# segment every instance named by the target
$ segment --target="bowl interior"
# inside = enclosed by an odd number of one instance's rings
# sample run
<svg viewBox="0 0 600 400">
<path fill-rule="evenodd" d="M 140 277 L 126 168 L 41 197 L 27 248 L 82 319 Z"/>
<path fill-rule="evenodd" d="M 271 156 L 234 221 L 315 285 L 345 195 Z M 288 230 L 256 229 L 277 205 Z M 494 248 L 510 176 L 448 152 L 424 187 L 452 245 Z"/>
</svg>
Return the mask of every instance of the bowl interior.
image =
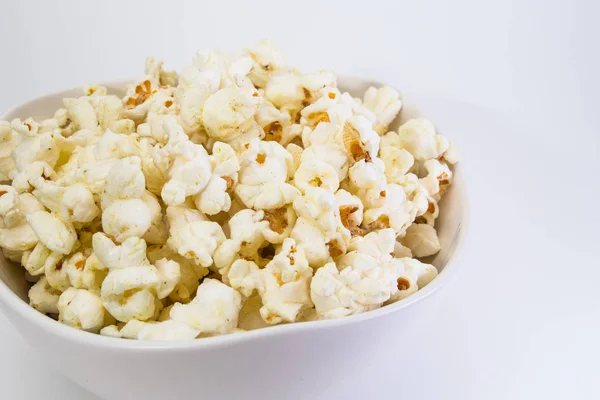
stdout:
<svg viewBox="0 0 600 400">
<path fill-rule="evenodd" d="M 455 252 L 461 235 L 461 227 L 465 218 L 466 200 L 464 185 L 459 167 L 454 167 L 454 184 L 449 188 L 440 204 L 440 215 L 435 224 L 441 244 L 441 251 L 427 260 L 438 268 L 441 273 Z M 62 99 L 66 97 L 77 97 L 82 95 L 82 89 L 77 88 L 41 97 L 14 108 L 0 119 L 7 120 L 32 117 L 36 120 L 51 118 L 56 110 L 62 106 Z M 26 281 L 23 267 L 6 259 L 0 251 L 0 280 L 24 301 L 28 302 L 27 294 L 30 284 Z M 383 87 L 384 83 L 366 79 L 350 77 L 340 77 L 338 81 L 340 90 L 350 92 L 353 96 L 360 97 L 369 86 Z M 422 116 L 417 107 L 403 98 L 404 105 L 402 111 L 390 127 L 393 131 L 409 119 Z M 123 95 L 124 82 L 105 83 L 109 89 L 109 93 Z"/>
</svg>

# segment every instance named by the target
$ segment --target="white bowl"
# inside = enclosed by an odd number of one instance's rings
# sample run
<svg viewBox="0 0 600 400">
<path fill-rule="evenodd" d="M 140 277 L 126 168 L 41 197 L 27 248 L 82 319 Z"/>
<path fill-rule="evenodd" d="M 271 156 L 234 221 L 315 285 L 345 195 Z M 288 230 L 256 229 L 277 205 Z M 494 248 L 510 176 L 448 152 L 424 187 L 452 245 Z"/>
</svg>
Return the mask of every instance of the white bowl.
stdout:
<svg viewBox="0 0 600 400">
<path fill-rule="evenodd" d="M 28 285 L 24 277 L 24 268 L 7 261 L 0 252 L 0 306 L 13 325 L 40 354 L 66 376 L 93 393 L 108 399 L 132 399 L 244 398 L 278 399 L 285 398 L 310 398 L 323 393 L 329 386 L 369 365 L 369 354 L 391 346 L 402 346 L 405 357 L 395 365 L 379 367 L 397 369 L 400 388 L 403 368 L 410 368 L 410 360 L 420 357 L 413 349 L 419 348 L 419 329 L 428 329 L 419 323 L 440 301 L 441 296 L 431 296 L 448 283 L 459 267 L 456 254 L 466 235 L 468 205 L 462 174 L 457 166 L 454 181 L 440 205 L 440 216 L 436 225 L 443 250 L 430 260 L 440 271 L 439 276 L 423 289 L 403 300 L 373 311 L 340 319 L 281 325 L 253 331 L 186 342 L 153 342 L 116 339 L 80 331 L 66 326 L 29 307 L 27 297 Z M 62 98 L 82 95 L 81 89 L 74 89 L 37 98 L 13 109 L 0 119 L 9 120 L 18 117 L 49 118 L 62 104 Z M 369 85 L 382 86 L 380 82 L 342 76 L 339 80 L 340 89 L 360 97 Z M 405 105 L 393 128 L 410 118 L 421 116 L 416 108 L 404 100 Z M 122 92 L 123 82 L 105 84 L 114 92 Z"/>
</svg>

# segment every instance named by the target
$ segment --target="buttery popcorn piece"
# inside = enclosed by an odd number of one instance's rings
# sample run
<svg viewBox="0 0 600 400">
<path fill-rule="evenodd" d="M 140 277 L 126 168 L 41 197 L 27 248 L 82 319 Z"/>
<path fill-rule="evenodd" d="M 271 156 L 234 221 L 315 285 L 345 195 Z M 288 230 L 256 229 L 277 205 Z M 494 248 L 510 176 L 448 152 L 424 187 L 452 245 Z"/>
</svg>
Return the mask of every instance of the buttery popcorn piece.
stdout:
<svg viewBox="0 0 600 400">
<path fill-rule="evenodd" d="M 105 310 L 100 297 L 84 289 L 69 288 L 60 295 L 57 305 L 59 313 L 59 321 L 69 326 L 90 332 L 98 333 L 103 326 L 105 318 Z"/>
<path fill-rule="evenodd" d="M 216 223 L 207 220 L 205 216 L 198 211 L 182 206 L 171 206 L 167 208 L 167 218 L 169 222 L 170 230 L 170 237 L 166 244 L 183 257 L 193 260 L 200 265 L 206 267 L 212 265 L 213 261 L 213 255 L 220 244 L 224 242 L 226 238 L 221 227 Z"/>
<path fill-rule="evenodd" d="M 30 305 L 37 310 L 45 314 L 59 314 L 58 303 L 61 293 L 61 292 L 49 285 L 46 278 L 42 276 L 31 288 L 28 294 L 30 301 Z"/>
<path fill-rule="evenodd" d="M 240 157 L 240 167 L 238 184 L 235 189 L 235 193 L 248 208 L 263 209 L 275 209 L 291 203 L 299 193 L 299 190 L 287 182 L 293 168 L 293 159 L 290 153 L 277 142 L 262 142 L 254 139 Z"/>
<path fill-rule="evenodd" d="M 393 258 L 391 254 L 394 248 L 395 236 L 391 229 L 384 229 L 377 232 L 372 232 L 359 242 L 356 250 L 349 252 L 340 259 L 338 268 L 334 263 L 329 263 L 316 271 L 311 284 L 311 297 L 316 307 L 317 314 L 322 318 L 335 318 L 371 310 L 379 307 L 397 292 L 398 265 L 399 261 Z"/>
<path fill-rule="evenodd" d="M 449 141 L 440 135 L 436 134 L 435 126 L 431 122 L 424 118 L 416 118 L 408 121 L 401 126 L 398 131 L 397 142 L 397 146 L 407 150 L 414 156 L 415 160 L 423 161 L 440 157 L 449 147 Z"/>
<path fill-rule="evenodd" d="M 195 329 L 204 334 L 223 334 L 232 332 L 237 328 L 238 317 L 242 304 L 242 299 L 240 294 L 235 290 L 217 280 L 206 278 L 198 288 L 196 296 L 190 303 L 186 304 L 176 303 L 171 310 L 170 315 L 173 320 L 184 323 L 193 329 Z"/>
<path fill-rule="evenodd" d="M 202 115 L 203 124 L 206 129 L 209 136 L 218 140 L 227 141 L 234 139 L 248 129 L 253 120 L 253 117 L 256 112 L 259 97 L 257 91 L 247 90 L 242 88 L 228 87 L 220 90 L 208 98 L 204 104 Z"/>
<path fill-rule="evenodd" d="M 135 319 L 142 321 L 150 319 L 155 314 L 156 304 L 156 293 L 160 290 L 161 284 L 160 277 L 157 270 L 154 266 L 149 265 L 147 266 L 135 266 L 119 269 L 111 270 L 103 281 L 101 289 L 101 298 L 104 306 L 109 313 L 115 318 L 120 321 L 125 322 Z"/>
<path fill-rule="evenodd" d="M 408 227 L 406 234 L 401 240 L 402 244 L 410 249 L 414 257 L 418 257 L 419 258 L 429 256 L 435 254 L 440 251 L 441 247 L 437 235 L 435 228 L 427 224 L 423 224 L 415 223 Z"/>
<path fill-rule="evenodd" d="M 51 250 L 63 254 L 69 254 L 74 247 L 77 236 L 73 227 L 70 223 L 62 221 L 54 214 L 44 211 L 37 211 L 27 216 L 27 220 L 41 243 Z"/>
<path fill-rule="evenodd" d="M 370 110 L 376 115 L 376 122 L 374 129 L 381 135 L 386 132 L 388 126 L 396 117 L 402 107 L 402 103 L 398 92 L 390 87 L 386 86 L 378 89 L 370 86 L 364 94 L 363 105 Z"/>
<path fill-rule="evenodd" d="M 276 324 L 282 322 L 295 322 L 300 311 L 312 306 L 309 289 L 313 271 L 309 265 L 302 249 L 297 247 L 294 239 L 288 238 L 283 242 L 281 250 L 265 268 L 263 274 L 263 287 L 260 291 L 263 304 L 260 313 L 264 321 L 270 324 Z"/>
</svg>

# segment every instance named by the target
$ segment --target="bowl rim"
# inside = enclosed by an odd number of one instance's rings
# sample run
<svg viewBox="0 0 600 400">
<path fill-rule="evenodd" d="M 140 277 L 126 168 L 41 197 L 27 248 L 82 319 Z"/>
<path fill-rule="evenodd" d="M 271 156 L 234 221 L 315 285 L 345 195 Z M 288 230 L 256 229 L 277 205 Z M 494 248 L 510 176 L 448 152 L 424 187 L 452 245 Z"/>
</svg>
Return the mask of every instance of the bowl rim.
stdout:
<svg viewBox="0 0 600 400">
<path fill-rule="evenodd" d="M 134 340 L 111 337 L 84 331 L 67 326 L 37 311 L 10 289 L 4 281 L 0 280 L 0 303 L 41 330 L 69 341 L 84 345 L 131 351 L 145 350 L 154 352 L 181 351 L 210 348 L 214 349 L 236 345 L 261 339 L 267 339 L 273 336 L 281 336 L 313 330 L 332 328 L 353 324 L 387 315 L 411 307 L 428 298 L 452 280 L 460 269 L 458 262 L 462 257 L 470 223 L 469 200 L 463 177 L 462 169 L 459 164 L 454 166 L 455 179 L 462 184 L 455 186 L 461 191 L 462 217 L 450 244 L 454 246 L 454 251 L 437 277 L 422 289 L 401 300 L 370 311 L 334 319 L 302 322 L 276 325 L 249 331 L 185 341 L 164 341 Z M 67 93 L 80 90 L 82 86 L 75 87 L 42 95 L 12 107 L 1 116 L 0 120 L 5 120 L 6 116 L 33 102 L 67 95 Z M 350 75 L 341 75 L 337 77 L 342 80 L 358 80 L 381 86 L 386 84 L 374 79 Z M 117 80 L 99 84 L 111 89 L 122 87 L 135 80 Z M 8 320 L 12 323 L 11 316 L 5 313 Z"/>
</svg>

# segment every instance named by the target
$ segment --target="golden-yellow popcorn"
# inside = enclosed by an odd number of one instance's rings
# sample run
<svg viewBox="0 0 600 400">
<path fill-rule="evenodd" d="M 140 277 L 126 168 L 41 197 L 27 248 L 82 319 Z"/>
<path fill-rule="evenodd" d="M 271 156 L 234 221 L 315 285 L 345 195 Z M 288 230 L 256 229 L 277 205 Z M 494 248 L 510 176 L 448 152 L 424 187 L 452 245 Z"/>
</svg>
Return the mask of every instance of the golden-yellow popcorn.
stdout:
<svg viewBox="0 0 600 400">
<path fill-rule="evenodd" d="M 218 140 L 227 141 L 234 139 L 248 129 L 253 121 L 254 114 L 256 113 L 257 107 L 259 101 L 257 92 L 255 91 L 232 87 L 228 87 L 220 90 L 208 98 L 204 104 L 202 115 L 203 124 L 206 129 L 209 136 Z"/>
</svg>

